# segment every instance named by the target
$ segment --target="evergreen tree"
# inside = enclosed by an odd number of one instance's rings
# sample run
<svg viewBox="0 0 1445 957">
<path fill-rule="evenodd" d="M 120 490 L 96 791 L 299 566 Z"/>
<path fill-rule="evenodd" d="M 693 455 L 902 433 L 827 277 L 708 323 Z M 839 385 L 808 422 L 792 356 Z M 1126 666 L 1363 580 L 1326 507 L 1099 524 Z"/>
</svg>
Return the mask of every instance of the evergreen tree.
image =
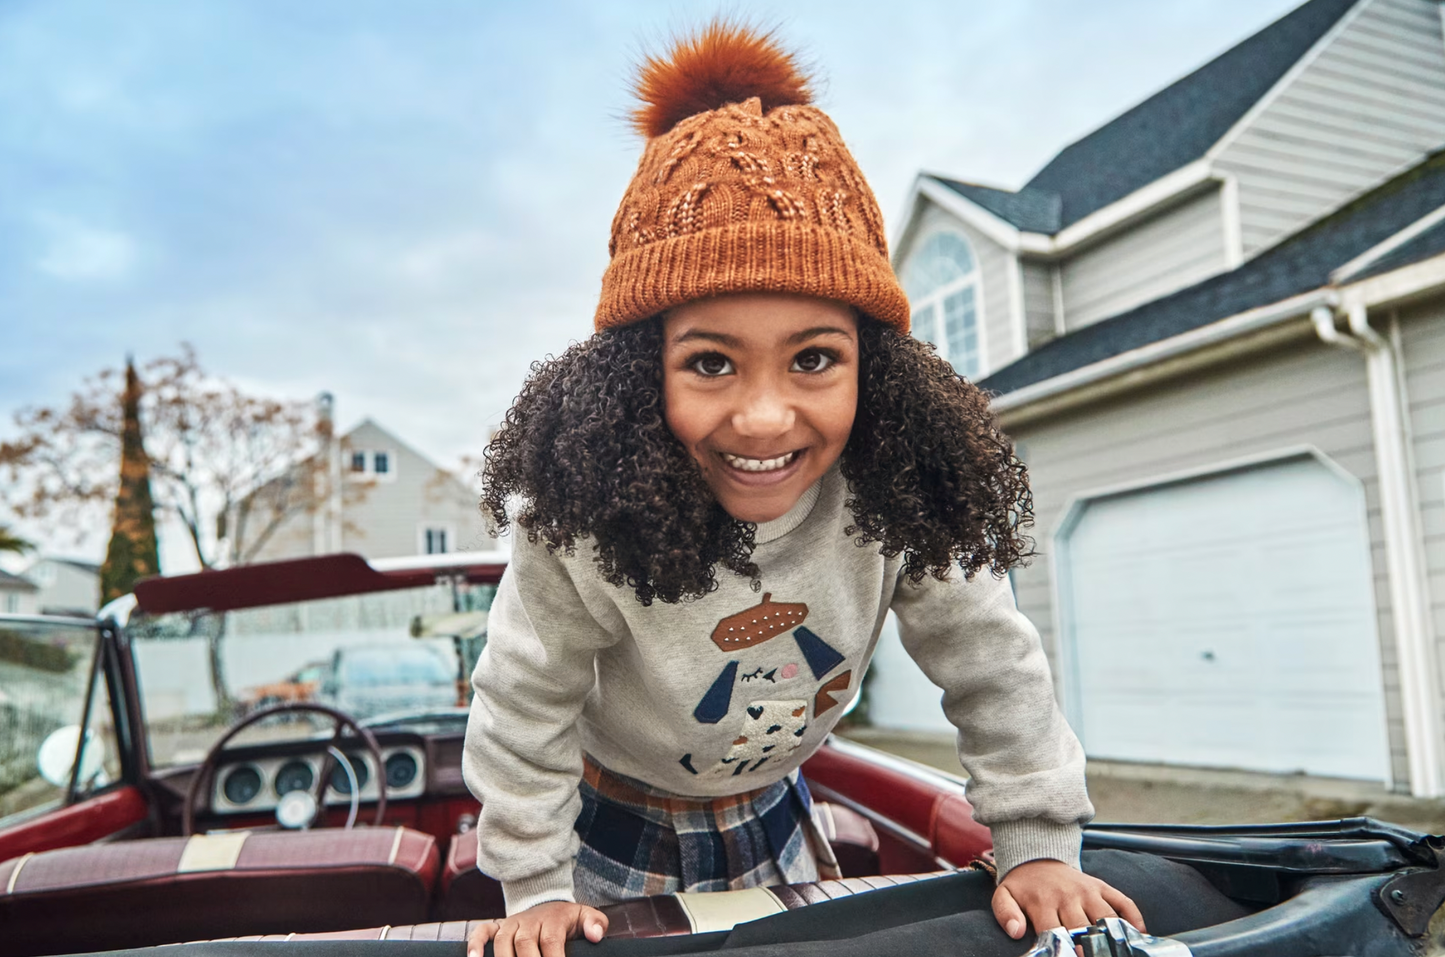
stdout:
<svg viewBox="0 0 1445 957">
<path fill-rule="evenodd" d="M 151 492 L 149 463 L 144 449 L 139 410 L 142 388 L 132 361 L 128 357 L 122 402 L 123 418 L 119 489 L 115 503 L 112 532 L 105 561 L 101 569 L 102 604 L 132 591 L 136 582 L 142 578 L 160 573 L 154 517 L 154 504 Z"/>
<path fill-rule="evenodd" d="M 0 552 L 7 552 L 22 553 L 33 550 L 34 546 L 31 542 L 18 536 L 11 531 L 8 526 L 0 525 Z"/>
</svg>

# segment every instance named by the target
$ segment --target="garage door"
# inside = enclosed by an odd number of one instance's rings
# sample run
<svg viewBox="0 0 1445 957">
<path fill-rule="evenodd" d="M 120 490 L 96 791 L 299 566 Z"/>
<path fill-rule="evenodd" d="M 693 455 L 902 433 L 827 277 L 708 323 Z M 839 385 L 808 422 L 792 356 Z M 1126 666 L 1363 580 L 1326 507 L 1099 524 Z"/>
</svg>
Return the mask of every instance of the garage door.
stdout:
<svg viewBox="0 0 1445 957">
<path fill-rule="evenodd" d="M 1375 779 L 1387 777 L 1385 719 L 1363 492 L 1355 481 L 1308 456 L 1094 500 L 1078 505 L 1057 538 L 1069 711 L 1089 753 L 1094 757 Z"/>
</svg>

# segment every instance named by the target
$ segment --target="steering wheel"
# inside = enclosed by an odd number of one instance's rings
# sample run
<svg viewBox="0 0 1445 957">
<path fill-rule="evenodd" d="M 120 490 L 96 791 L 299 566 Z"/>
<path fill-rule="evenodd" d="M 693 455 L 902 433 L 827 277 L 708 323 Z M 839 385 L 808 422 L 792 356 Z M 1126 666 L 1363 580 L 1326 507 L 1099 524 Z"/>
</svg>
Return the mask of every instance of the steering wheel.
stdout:
<svg viewBox="0 0 1445 957">
<path fill-rule="evenodd" d="M 195 810 L 203 787 L 213 778 L 217 762 L 226 745 L 243 730 L 273 715 L 300 712 L 313 712 L 332 718 L 336 722 L 333 737 L 324 754 L 320 772 L 309 791 L 317 809 L 310 823 L 321 819 L 325 809 L 323 798 L 335 761 L 332 751 L 338 752 L 343 730 L 349 728 L 357 734 L 374 760 L 377 770 L 378 794 L 374 826 L 383 825 L 386 806 L 386 775 L 380 747 L 374 736 L 353 717 L 333 708 L 309 702 L 289 702 L 258 710 L 234 723 L 221 738 L 212 745 L 190 782 L 185 799 L 182 816 L 182 835 L 189 837 L 193 832 Z M 353 788 L 353 800 L 359 801 L 359 788 Z"/>
</svg>

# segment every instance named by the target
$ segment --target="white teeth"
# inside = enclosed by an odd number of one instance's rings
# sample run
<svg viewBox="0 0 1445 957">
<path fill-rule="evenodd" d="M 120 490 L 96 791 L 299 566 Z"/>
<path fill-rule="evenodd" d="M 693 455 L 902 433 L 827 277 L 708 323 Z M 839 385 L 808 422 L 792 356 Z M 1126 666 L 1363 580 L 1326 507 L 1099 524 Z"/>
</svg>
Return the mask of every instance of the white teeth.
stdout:
<svg viewBox="0 0 1445 957">
<path fill-rule="evenodd" d="M 783 468 L 790 464 L 796 457 L 798 453 L 794 451 L 780 457 L 768 459 L 761 459 L 747 458 L 726 453 L 722 453 L 725 460 L 733 467 L 742 471 L 755 472 L 767 472 Z"/>
</svg>

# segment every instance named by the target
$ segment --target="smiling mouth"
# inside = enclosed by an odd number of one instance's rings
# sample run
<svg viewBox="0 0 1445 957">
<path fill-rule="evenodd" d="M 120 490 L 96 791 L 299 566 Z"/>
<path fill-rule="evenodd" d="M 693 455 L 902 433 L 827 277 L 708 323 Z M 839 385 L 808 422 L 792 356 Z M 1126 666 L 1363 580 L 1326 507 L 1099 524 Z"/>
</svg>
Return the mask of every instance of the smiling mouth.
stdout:
<svg viewBox="0 0 1445 957">
<path fill-rule="evenodd" d="M 724 452 L 719 453 L 727 464 L 740 471 L 756 473 L 762 473 L 775 471 L 783 469 L 792 464 L 797 458 L 800 450 L 795 450 L 782 456 L 764 459 L 751 458 L 729 454 Z"/>
</svg>

